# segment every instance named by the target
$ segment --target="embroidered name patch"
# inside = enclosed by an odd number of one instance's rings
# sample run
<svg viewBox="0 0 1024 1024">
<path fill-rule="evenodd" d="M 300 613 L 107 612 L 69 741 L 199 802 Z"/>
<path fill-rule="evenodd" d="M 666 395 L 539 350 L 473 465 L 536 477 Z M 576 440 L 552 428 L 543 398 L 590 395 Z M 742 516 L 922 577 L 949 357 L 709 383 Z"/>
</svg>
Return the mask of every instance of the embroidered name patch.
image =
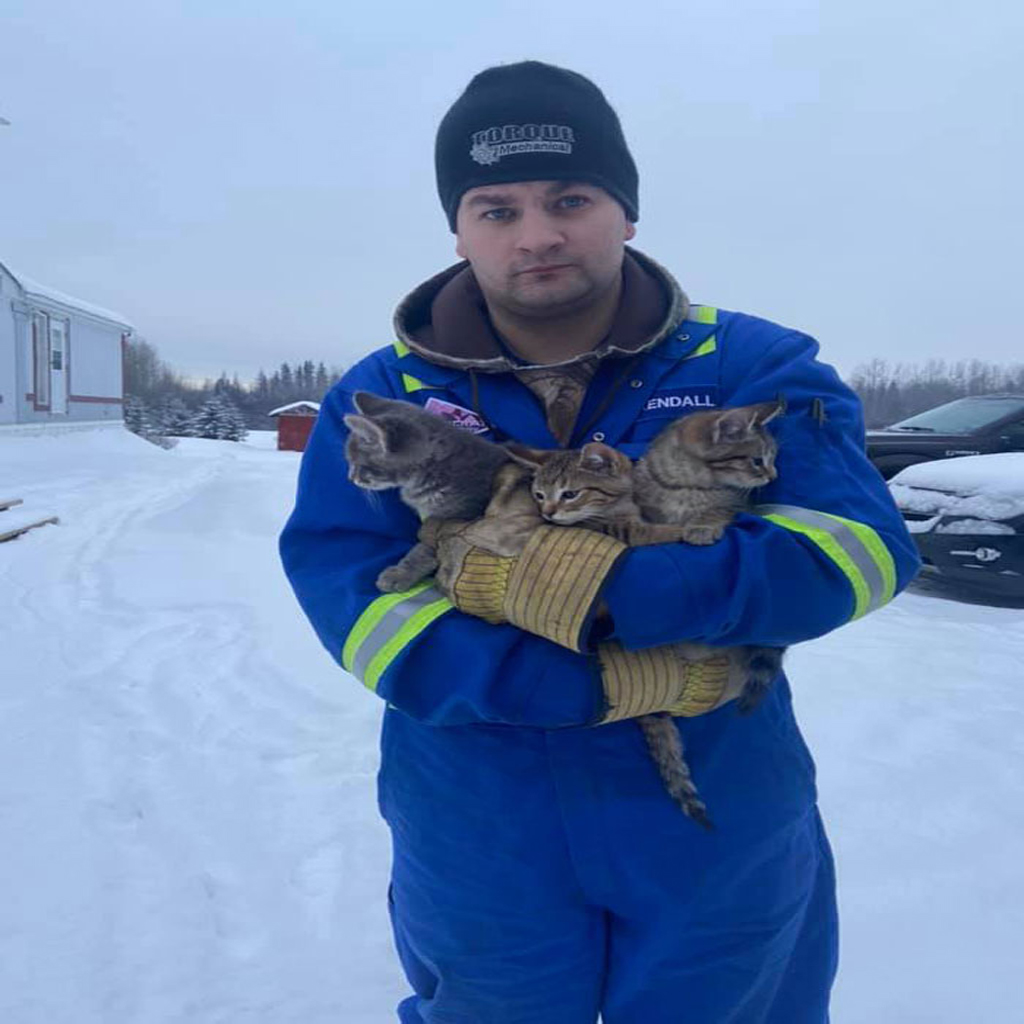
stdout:
<svg viewBox="0 0 1024 1024">
<path fill-rule="evenodd" d="M 475 433 L 482 433 L 488 431 L 489 427 L 479 414 L 471 410 L 435 397 L 430 397 L 424 406 L 427 411 L 446 420 L 456 427 Z"/>
<path fill-rule="evenodd" d="M 654 392 L 645 404 L 642 413 L 644 419 L 667 417 L 677 417 L 697 410 L 716 408 L 718 404 L 718 388 L 713 386 L 677 388 Z"/>
</svg>

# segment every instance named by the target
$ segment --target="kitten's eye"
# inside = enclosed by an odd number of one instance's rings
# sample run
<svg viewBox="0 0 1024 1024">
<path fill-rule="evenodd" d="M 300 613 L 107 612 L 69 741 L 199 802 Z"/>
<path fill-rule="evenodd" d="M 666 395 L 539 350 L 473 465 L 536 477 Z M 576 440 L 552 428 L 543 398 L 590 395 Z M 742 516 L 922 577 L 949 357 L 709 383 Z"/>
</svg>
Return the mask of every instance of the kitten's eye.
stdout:
<svg viewBox="0 0 1024 1024">
<path fill-rule="evenodd" d="M 562 491 L 560 497 L 567 500 L 573 500 L 578 496 L 579 492 L 575 490 L 566 490 Z"/>
<path fill-rule="evenodd" d="M 534 495 L 535 500 L 539 501 L 543 501 L 545 498 L 544 492 L 536 491 L 535 490 Z"/>
<path fill-rule="evenodd" d="M 759 457 L 752 457 L 751 462 L 755 468 L 761 469 L 765 467 L 765 462 L 763 458 Z"/>
</svg>

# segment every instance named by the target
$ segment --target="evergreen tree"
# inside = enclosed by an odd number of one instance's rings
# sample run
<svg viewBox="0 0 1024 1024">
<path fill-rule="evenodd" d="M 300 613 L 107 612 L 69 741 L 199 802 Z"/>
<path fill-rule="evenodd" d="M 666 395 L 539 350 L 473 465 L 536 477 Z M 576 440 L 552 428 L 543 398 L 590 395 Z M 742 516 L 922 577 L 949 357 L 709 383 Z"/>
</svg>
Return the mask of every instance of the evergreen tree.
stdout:
<svg viewBox="0 0 1024 1024">
<path fill-rule="evenodd" d="M 150 411 L 143 400 L 136 396 L 130 396 L 125 400 L 123 413 L 125 426 L 128 430 L 142 437 L 152 437 L 158 434 L 159 430 Z"/>
<path fill-rule="evenodd" d="M 193 414 L 181 398 L 174 397 L 166 401 L 160 409 L 160 418 L 161 432 L 167 436 L 190 436 Z"/>
<path fill-rule="evenodd" d="M 218 396 L 212 396 L 206 399 L 192 418 L 191 427 L 191 436 L 207 439 L 220 439 L 225 428 L 225 419 L 223 405 Z"/>
<path fill-rule="evenodd" d="M 223 439 L 238 442 L 244 440 L 248 433 L 244 417 L 238 407 L 225 397 L 220 398 L 223 411 L 223 431 L 221 435 Z"/>
<path fill-rule="evenodd" d="M 194 416 L 191 423 L 192 436 L 210 439 L 222 439 L 236 441 L 243 440 L 247 433 L 243 417 L 238 409 L 229 399 L 222 395 L 215 394 L 206 400 Z"/>
</svg>

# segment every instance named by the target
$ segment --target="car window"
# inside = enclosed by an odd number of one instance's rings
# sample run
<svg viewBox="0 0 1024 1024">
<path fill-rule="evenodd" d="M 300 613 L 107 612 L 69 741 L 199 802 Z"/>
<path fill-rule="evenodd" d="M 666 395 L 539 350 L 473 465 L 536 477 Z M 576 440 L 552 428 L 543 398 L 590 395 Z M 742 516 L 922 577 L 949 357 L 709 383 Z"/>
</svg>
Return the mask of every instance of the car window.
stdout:
<svg viewBox="0 0 1024 1024">
<path fill-rule="evenodd" d="M 939 433 L 971 433 L 1016 412 L 1024 413 L 1024 399 L 1012 397 L 1000 398 L 962 398 L 893 424 L 893 429 L 918 430 Z"/>
</svg>

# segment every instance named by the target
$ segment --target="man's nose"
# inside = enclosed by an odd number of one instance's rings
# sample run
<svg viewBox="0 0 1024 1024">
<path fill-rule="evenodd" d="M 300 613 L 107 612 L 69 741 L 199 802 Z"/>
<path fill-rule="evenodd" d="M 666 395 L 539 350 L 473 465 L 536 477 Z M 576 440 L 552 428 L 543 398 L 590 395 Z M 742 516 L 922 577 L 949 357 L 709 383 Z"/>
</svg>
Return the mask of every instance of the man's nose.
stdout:
<svg viewBox="0 0 1024 1024">
<path fill-rule="evenodd" d="M 521 214 L 518 224 L 517 248 L 538 255 L 556 249 L 565 242 L 564 232 L 560 224 L 549 214 L 542 210 L 527 209 Z"/>
</svg>

